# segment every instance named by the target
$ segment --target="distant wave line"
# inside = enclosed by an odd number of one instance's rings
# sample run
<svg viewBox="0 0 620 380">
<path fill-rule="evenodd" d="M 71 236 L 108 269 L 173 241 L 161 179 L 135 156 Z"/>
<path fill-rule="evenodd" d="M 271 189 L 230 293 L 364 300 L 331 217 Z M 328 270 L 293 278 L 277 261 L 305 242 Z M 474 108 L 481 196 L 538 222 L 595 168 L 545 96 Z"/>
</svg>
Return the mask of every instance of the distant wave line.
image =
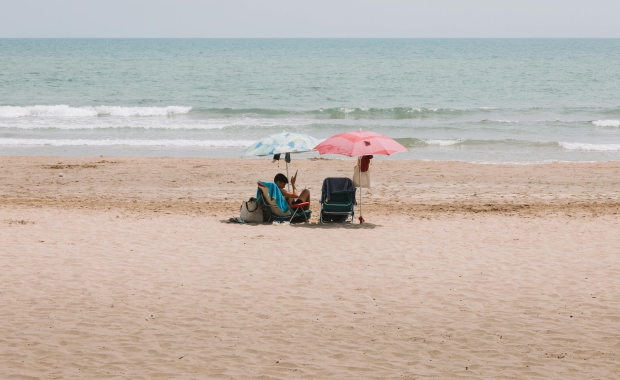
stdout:
<svg viewBox="0 0 620 380">
<path fill-rule="evenodd" d="M 36 139 L 14 138 L 0 138 L 0 146 L 118 146 L 171 147 L 247 147 L 253 144 L 255 140 L 205 140 L 171 139 L 154 140 L 142 139 Z M 538 148 L 559 148 L 569 150 L 592 151 L 606 152 L 611 151 L 620 151 L 620 144 L 601 144 L 570 142 L 537 141 L 515 140 L 508 139 L 504 140 L 478 140 L 462 138 L 456 139 L 428 139 L 406 138 L 396 138 L 400 143 L 409 148 L 435 147 L 444 148 L 455 148 L 461 146 L 504 145 Z"/>
<path fill-rule="evenodd" d="M 151 120 L 142 120 L 135 119 L 131 121 L 119 120 L 112 120 L 80 121 L 62 119 L 64 120 L 44 121 L 28 121 L 22 120 L 18 122 L 12 121 L 0 121 L 0 129 L 35 130 L 94 130 L 109 129 L 120 130 L 125 129 L 129 130 L 133 129 L 156 130 L 204 130 L 223 129 L 246 128 L 276 128 L 281 129 L 280 132 L 289 128 L 296 128 L 303 127 L 317 123 L 311 120 L 271 119 L 213 119 L 191 120 L 183 120 L 171 122 L 158 122 Z"/>
<path fill-rule="evenodd" d="M 37 117 L 85 117 L 108 116 L 165 116 L 188 113 L 193 107 L 174 106 L 160 107 L 134 107 L 112 106 L 93 106 L 71 107 L 67 105 L 36 105 L 32 106 L 0 106 L 0 118 Z"/>
<path fill-rule="evenodd" d="M 232 117 L 230 118 L 208 119 L 179 119 L 162 121 L 145 118 L 135 118 L 130 121 L 125 118 L 116 118 L 112 119 L 104 118 L 93 120 L 78 118 L 47 119 L 41 118 L 35 120 L 27 119 L 8 119 L 0 120 L 0 129 L 33 130 L 86 130 L 109 129 L 186 130 L 233 129 L 267 128 L 285 130 L 289 129 L 306 128 L 305 133 L 311 133 L 309 129 L 316 129 L 335 128 L 341 130 L 360 128 L 360 123 L 356 124 L 325 120 L 288 118 L 274 119 L 243 117 Z M 376 128 L 385 129 L 404 129 L 420 131 L 429 130 L 449 130 L 458 131 L 462 125 L 473 126 L 478 125 L 487 129 L 495 124 L 499 125 L 496 130 L 501 131 L 505 129 L 498 127 L 504 124 L 520 124 L 525 127 L 535 124 L 573 124 L 594 125 L 600 127 L 620 127 L 620 120 L 528 120 L 521 122 L 517 120 L 496 120 L 484 119 L 479 121 L 470 120 L 453 123 L 418 125 L 405 124 L 381 125 L 366 123 L 365 128 L 371 130 Z"/>
<path fill-rule="evenodd" d="M 149 146 L 153 147 L 157 146 L 164 147 L 248 147 L 256 141 L 248 140 L 185 140 L 181 139 L 161 140 L 150 140 L 136 139 L 132 140 L 118 139 L 108 139 L 104 140 L 88 139 L 32 139 L 10 138 L 0 138 L 0 146 Z"/>
<path fill-rule="evenodd" d="M 251 116 L 265 118 L 300 116 L 316 118 L 339 119 L 351 118 L 356 119 L 409 119 L 439 117 L 455 117 L 464 115 L 487 114 L 502 112 L 516 112 L 526 114 L 543 110 L 554 110 L 560 113 L 567 114 L 578 112 L 596 112 L 602 114 L 620 114 L 620 107 L 609 108 L 599 107 L 574 107 L 554 108 L 532 107 L 514 108 L 492 107 L 472 107 L 468 108 L 399 106 L 395 107 L 333 107 L 302 110 L 296 109 L 266 108 L 215 108 L 188 106 L 168 106 L 164 107 L 148 106 L 113 106 L 105 105 L 91 106 L 41 105 L 21 106 L 5 105 L 0 107 L 0 118 L 39 117 L 87 117 L 110 116 L 118 117 L 141 116 L 170 116 L 188 114 L 203 115 L 219 117 L 242 116 Z M 515 122 L 510 120 L 501 119 L 497 120 L 484 120 L 494 122 Z"/>
</svg>

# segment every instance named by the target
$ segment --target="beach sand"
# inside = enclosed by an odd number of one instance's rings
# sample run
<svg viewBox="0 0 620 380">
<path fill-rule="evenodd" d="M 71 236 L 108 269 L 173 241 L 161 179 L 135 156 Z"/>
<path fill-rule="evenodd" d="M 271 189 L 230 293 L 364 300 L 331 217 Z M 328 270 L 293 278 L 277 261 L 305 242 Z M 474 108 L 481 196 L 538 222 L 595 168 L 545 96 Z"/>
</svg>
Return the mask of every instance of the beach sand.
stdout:
<svg viewBox="0 0 620 380">
<path fill-rule="evenodd" d="M 238 216 L 240 203 L 255 194 L 257 179 L 269 180 L 285 167 L 266 160 L 141 158 L 0 157 L 0 379 L 162 378 L 166 379 L 245 378 L 484 379 L 609 379 L 620 375 L 620 163 L 559 163 L 540 165 L 480 165 L 454 162 L 374 161 L 371 169 L 372 189 L 364 189 L 364 225 L 321 225 L 317 223 L 319 189 L 325 176 L 351 176 L 353 160 L 294 160 L 291 168 L 299 171 L 299 185 L 312 190 L 313 223 L 293 225 L 243 225 L 226 223 L 227 218 Z"/>
</svg>

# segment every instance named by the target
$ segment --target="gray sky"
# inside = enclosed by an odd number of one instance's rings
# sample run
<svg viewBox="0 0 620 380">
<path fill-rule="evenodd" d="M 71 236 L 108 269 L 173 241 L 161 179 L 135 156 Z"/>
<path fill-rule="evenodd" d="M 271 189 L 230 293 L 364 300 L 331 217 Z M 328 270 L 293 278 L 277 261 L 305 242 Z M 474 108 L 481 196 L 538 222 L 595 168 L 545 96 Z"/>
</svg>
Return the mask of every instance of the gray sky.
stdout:
<svg viewBox="0 0 620 380">
<path fill-rule="evenodd" d="M 211 37 L 255 37 L 492 37 L 597 37 L 620 38 L 620 0 L 197 0 L 0 0 L 0 38 L 39 37 Z"/>
</svg>

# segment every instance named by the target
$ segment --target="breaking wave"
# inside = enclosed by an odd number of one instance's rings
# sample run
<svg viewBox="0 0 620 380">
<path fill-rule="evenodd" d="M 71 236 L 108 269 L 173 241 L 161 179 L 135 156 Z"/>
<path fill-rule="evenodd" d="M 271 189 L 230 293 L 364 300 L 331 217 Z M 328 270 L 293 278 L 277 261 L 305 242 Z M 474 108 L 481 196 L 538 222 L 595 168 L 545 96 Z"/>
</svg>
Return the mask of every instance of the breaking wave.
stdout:
<svg viewBox="0 0 620 380">
<path fill-rule="evenodd" d="M 565 149 L 571 150 L 590 151 L 620 151 L 620 144 L 601 144 L 581 143 L 559 142 L 558 144 Z"/>
<path fill-rule="evenodd" d="M 596 125 L 594 126 L 605 127 L 620 127 L 620 120 L 595 120 L 597 121 L 592 121 L 592 124 Z"/>
<path fill-rule="evenodd" d="M 294 119 L 270 119 L 240 118 L 203 119 L 181 119 L 173 118 L 169 119 L 135 118 L 99 118 L 92 119 L 76 118 L 72 120 L 67 118 L 57 119 L 13 119 L 0 121 L 0 129 L 37 130 L 84 130 L 121 129 L 168 130 L 209 130 L 222 129 L 279 128 L 285 130 L 298 128 L 314 124 L 312 120 Z"/>
<path fill-rule="evenodd" d="M 414 119 L 455 117 L 481 114 L 481 123 L 519 123 L 519 120 L 510 120 L 513 113 L 526 114 L 543 111 L 542 107 L 510 108 L 477 107 L 471 108 L 429 107 L 339 107 L 312 109 L 244 108 L 215 108 L 183 106 L 149 107 L 125 106 L 110 106 L 104 105 L 94 106 L 44 105 L 20 106 L 0 106 L 0 118 L 41 117 L 88 117 L 109 116 L 118 117 L 141 116 L 167 116 L 187 114 L 191 111 L 192 115 L 209 118 L 251 117 L 262 118 L 303 117 L 317 119 Z M 601 108 L 584 108 L 555 110 L 565 114 L 570 114 L 580 111 L 596 112 L 602 114 L 611 114 L 618 113 L 617 109 Z M 620 126 L 620 120 L 594 120 L 593 124 L 599 126 Z M 497 116 L 502 113 L 509 117 L 487 117 L 493 114 Z M 562 120 L 539 120 L 557 122 Z"/>
<path fill-rule="evenodd" d="M 558 149 L 599 152 L 608 151 L 620 151 L 620 144 L 600 144 L 572 142 L 542 141 L 514 140 L 515 139 L 492 140 L 481 140 L 460 138 L 458 139 L 427 139 L 407 138 L 395 139 L 406 147 L 410 148 L 439 147 L 450 147 L 454 148 L 461 147 L 481 147 L 490 148 L 494 147 L 504 149 Z"/>
<path fill-rule="evenodd" d="M 429 139 L 425 140 L 420 140 L 429 145 L 447 146 L 450 146 L 460 144 L 460 143 L 465 141 L 465 139 L 446 140 L 436 139 Z"/>
</svg>

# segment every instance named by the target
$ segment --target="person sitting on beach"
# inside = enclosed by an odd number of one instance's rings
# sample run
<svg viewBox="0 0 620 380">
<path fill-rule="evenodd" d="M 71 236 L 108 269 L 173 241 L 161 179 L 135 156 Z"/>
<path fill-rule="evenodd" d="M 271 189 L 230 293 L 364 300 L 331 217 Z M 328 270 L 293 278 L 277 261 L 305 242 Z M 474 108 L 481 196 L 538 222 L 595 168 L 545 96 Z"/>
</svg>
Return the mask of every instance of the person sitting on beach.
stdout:
<svg viewBox="0 0 620 380">
<path fill-rule="evenodd" d="M 278 187 L 289 204 L 295 204 L 307 202 L 310 202 L 310 192 L 308 189 L 304 189 L 301 193 L 298 193 L 295 183 L 296 183 L 297 173 L 292 177 L 290 182 L 293 192 L 286 190 L 286 186 L 289 182 L 288 178 L 284 174 L 280 173 L 274 177 L 274 182 Z M 305 210 L 309 209 L 309 205 L 304 207 Z"/>
</svg>

